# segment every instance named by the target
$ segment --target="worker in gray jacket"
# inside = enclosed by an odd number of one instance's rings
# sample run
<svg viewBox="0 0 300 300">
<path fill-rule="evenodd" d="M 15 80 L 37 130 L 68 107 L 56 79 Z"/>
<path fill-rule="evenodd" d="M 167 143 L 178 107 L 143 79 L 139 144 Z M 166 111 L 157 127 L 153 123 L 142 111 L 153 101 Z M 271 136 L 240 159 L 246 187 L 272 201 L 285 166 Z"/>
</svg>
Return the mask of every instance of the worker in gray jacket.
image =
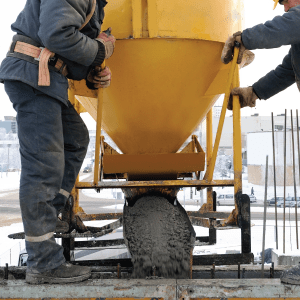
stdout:
<svg viewBox="0 0 300 300">
<path fill-rule="evenodd" d="M 80 80 L 85 79 L 88 87 L 94 89 L 110 86 L 111 74 L 109 68 L 101 69 L 102 62 L 111 56 L 114 50 L 115 39 L 108 31 L 100 32 L 106 0 L 27 0 L 26 5 L 11 28 L 16 33 L 8 52 L 0 67 L 0 82 L 4 83 L 6 91 L 17 113 L 18 133 L 19 138 L 22 169 L 20 181 L 20 203 L 25 235 L 26 248 L 28 255 L 26 277 L 27 283 L 65 283 L 85 280 L 91 275 L 90 268 L 77 266 L 65 262 L 62 246 L 55 242 L 54 235 L 58 221 L 58 215 L 64 207 L 75 182 L 85 156 L 89 141 L 88 129 L 68 99 L 68 79 Z"/>
<path fill-rule="evenodd" d="M 233 59 L 234 47 L 235 42 L 239 42 L 241 46 L 237 63 L 241 63 L 243 54 L 245 50 L 264 49 L 276 48 L 285 45 L 291 45 L 289 52 L 284 58 L 282 63 L 251 86 L 245 88 L 241 87 L 235 88 L 231 91 L 231 95 L 238 95 L 241 107 L 255 107 L 257 99 L 267 99 L 289 87 L 296 82 L 300 91 L 300 0 L 272 0 L 275 2 L 274 9 L 278 2 L 283 5 L 286 13 L 281 16 L 277 16 L 272 20 L 247 29 L 242 32 L 238 32 L 229 37 L 224 46 L 221 59 L 223 63 L 227 64 Z M 283 272 L 281 276 L 281 281 L 285 283 L 296 284 L 300 284 L 300 266 L 297 266 L 287 271 Z M 232 110 L 232 97 L 229 98 L 228 109 Z"/>
</svg>

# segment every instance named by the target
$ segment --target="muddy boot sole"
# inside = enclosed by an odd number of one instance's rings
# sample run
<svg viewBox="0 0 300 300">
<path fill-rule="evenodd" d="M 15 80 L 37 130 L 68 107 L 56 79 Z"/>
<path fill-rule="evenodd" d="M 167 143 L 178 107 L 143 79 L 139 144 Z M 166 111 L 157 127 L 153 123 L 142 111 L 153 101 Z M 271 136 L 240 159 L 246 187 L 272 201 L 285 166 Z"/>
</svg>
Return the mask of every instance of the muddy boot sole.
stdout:
<svg viewBox="0 0 300 300">
<path fill-rule="evenodd" d="M 90 274 L 86 274 L 74 277 L 66 278 L 58 278 L 45 276 L 41 274 L 32 274 L 28 273 L 30 274 L 26 274 L 26 280 L 25 278 L 26 283 L 31 284 L 42 284 L 46 283 L 53 284 L 63 284 L 79 282 L 86 280 L 91 276 L 91 272 Z"/>
</svg>

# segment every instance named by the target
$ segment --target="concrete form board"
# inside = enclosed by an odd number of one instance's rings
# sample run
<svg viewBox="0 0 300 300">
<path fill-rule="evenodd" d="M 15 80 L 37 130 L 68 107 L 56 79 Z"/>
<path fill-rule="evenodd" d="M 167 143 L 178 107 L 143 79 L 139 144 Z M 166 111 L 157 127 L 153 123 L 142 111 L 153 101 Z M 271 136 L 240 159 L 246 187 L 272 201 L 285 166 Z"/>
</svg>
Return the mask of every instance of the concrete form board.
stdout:
<svg viewBox="0 0 300 300">
<path fill-rule="evenodd" d="M 130 298 L 141 299 L 148 298 L 172 300 L 176 299 L 176 279 L 145 280 L 138 280 L 134 279 L 126 280 L 115 280 L 106 279 L 102 280 L 89 280 L 81 283 L 67 284 L 57 284 L 29 285 L 23 280 L 16 280 L 0 281 L 0 299 L 37 299 L 52 298 L 56 299 L 60 298 L 77 299 L 86 299 L 97 298 L 98 300 L 110 298 L 114 299 L 125 298 L 123 299 Z"/>
<path fill-rule="evenodd" d="M 296 285 L 287 285 L 281 284 L 280 279 L 212 279 L 208 280 L 177 280 L 178 298 L 176 298 L 181 300 L 204 299 L 210 298 L 215 299 L 232 299 L 230 298 L 239 299 L 272 299 L 276 298 L 276 300 L 289 298 L 292 299 L 300 299 L 300 286 Z"/>
<path fill-rule="evenodd" d="M 102 299 L 149 299 L 182 300 L 205 299 L 271 299 L 300 299 L 300 286 L 296 285 L 287 285 L 281 284 L 279 279 L 221 279 L 199 280 L 150 279 L 148 280 L 137 280 L 131 279 L 127 280 L 117 279 L 107 279 L 103 280 L 90 280 L 81 283 L 62 285 L 32 285 L 26 284 L 24 280 L 9 280 L 0 282 L 0 299 L 59 299 Z"/>
</svg>

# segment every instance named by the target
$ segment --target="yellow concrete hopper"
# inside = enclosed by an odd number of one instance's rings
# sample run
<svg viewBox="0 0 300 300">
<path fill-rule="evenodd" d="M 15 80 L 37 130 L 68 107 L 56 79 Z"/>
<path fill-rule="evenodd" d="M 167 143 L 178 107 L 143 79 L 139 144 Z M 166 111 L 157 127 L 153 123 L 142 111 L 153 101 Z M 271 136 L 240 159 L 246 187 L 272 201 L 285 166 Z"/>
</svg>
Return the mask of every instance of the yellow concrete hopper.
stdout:
<svg viewBox="0 0 300 300">
<path fill-rule="evenodd" d="M 117 39 L 115 53 L 106 63 L 112 69 L 112 81 L 111 86 L 103 91 L 102 120 L 102 127 L 114 141 L 123 153 L 128 155 L 165 154 L 176 153 L 181 146 L 203 119 L 214 104 L 220 94 L 224 93 L 230 67 L 222 65 L 220 58 L 223 45 L 228 36 L 241 28 L 240 1 L 230 0 L 185 0 L 115 0 L 109 2 L 105 9 L 105 21 L 102 28 L 112 27 L 112 33 Z M 82 84 L 75 85 L 75 92 L 79 101 L 95 120 L 97 119 L 97 97 Z M 195 163 L 197 170 L 201 167 Z M 201 166 L 205 164 L 202 158 Z M 186 169 L 177 172 L 190 171 Z M 113 172 L 117 170 L 106 171 Z"/>
</svg>

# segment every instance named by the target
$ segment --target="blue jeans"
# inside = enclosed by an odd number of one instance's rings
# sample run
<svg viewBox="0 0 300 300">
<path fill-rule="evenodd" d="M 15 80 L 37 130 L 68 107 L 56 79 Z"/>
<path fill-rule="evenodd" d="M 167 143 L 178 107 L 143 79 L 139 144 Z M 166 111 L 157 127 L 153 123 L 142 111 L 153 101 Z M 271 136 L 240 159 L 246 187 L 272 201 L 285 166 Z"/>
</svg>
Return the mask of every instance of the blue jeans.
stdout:
<svg viewBox="0 0 300 300">
<path fill-rule="evenodd" d="M 64 207 L 68 195 L 72 189 L 86 154 L 89 141 L 88 131 L 83 121 L 70 102 L 66 105 L 24 83 L 17 81 L 4 81 L 5 89 L 17 113 L 18 133 L 20 145 L 21 162 L 22 168 L 20 182 L 20 204 L 26 239 L 26 249 L 28 254 L 27 267 L 42 272 L 55 268 L 64 263 L 63 248 L 55 242 L 53 235 L 55 230 L 58 212 Z"/>
</svg>

